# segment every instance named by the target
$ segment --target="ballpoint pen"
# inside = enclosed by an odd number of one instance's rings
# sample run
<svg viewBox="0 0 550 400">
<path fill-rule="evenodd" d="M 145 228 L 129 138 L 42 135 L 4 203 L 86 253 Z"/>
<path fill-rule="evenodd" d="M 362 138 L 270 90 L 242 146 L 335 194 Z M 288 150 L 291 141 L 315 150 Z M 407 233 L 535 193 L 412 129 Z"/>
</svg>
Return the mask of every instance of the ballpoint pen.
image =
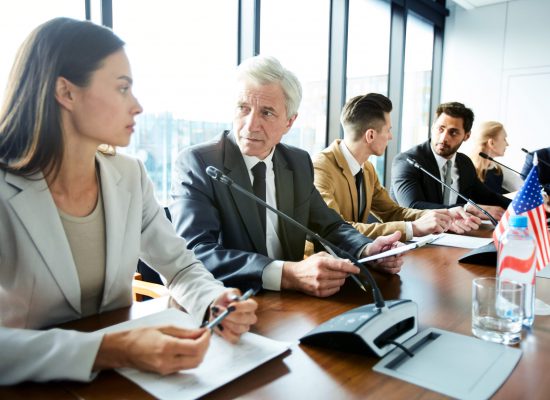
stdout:
<svg viewBox="0 0 550 400">
<path fill-rule="evenodd" d="M 219 315 L 214 319 L 206 324 L 205 327 L 212 330 L 224 320 L 231 312 L 235 311 L 235 305 L 228 307 Z M 237 302 L 244 301 L 248 299 L 252 296 L 256 294 L 257 290 L 249 289 L 241 296 L 236 299 Z"/>
<path fill-rule="evenodd" d="M 350 275 L 350 276 L 361 289 L 366 292 L 367 291 L 365 287 L 361 281 L 353 274 Z M 340 259 L 330 247 L 325 245 L 326 244 L 321 243 L 327 252 L 332 256 L 338 259 Z"/>
</svg>

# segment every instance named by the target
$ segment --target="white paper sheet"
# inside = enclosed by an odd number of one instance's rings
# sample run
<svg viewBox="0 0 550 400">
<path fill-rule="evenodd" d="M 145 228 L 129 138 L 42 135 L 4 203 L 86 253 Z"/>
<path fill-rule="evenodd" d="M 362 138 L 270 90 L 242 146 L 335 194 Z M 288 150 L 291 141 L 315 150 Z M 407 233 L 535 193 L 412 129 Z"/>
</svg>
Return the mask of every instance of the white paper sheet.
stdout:
<svg viewBox="0 0 550 400">
<path fill-rule="evenodd" d="M 475 249 L 488 244 L 494 239 L 490 238 L 482 238 L 460 235 L 454 234 L 445 233 L 437 235 L 429 235 L 421 237 L 414 237 L 411 241 L 415 242 L 417 241 L 424 240 L 429 237 L 436 237 L 430 244 L 436 245 L 454 247 L 466 248 L 471 249 Z"/>
<path fill-rule="evenodd" d="M 391 249 L 387 251 L 383 252 L 357 260 L 361 263 L 363 263 L 374 260 L 399 254 L 403 253 L 430 243 L 436 238 L 429 235 L 424 237 L 418 238 L 415 242 L 411 243 Z"/>
<path fill-rule="evenodd" d="M 237 344 L 233 345 L 214 334 L 204 360 L 198 368 L 187 370 L 168 376 L 161 376 L 157 374 L 144 372 L 129 368 L 117 369 L 118 372 L 135 383 L 154 396 L 160 399 L 194 399 L 204 395 L 220 387 L 284 352 L 290 347 L 290 343 L 276 341 L 256 334 L 246 333 Z M 168 325 L 192 328 L 197 327 L 190 316 L 176 309 L 171 308 L 139 319 L 129 321 L 106 328 L 100 331 L 107 332 L 114 332 L 138 327 Z"/>
</svg>

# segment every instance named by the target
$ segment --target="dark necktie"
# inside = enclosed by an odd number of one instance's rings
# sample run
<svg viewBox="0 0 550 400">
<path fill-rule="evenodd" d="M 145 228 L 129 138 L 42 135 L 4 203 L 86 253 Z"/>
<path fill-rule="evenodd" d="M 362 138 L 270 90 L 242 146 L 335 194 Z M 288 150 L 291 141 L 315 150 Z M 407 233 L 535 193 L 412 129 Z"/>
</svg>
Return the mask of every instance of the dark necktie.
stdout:
<svg viewBox="0 0 550 400">
<path fill-rule="evenodd" d="M 361 168 L 355 176 L 356 187 L 358 196 L 358 222 L 362 221 L 366 206 L 366 194 L 364 185 L 363 180 L 363 171 Z"/>
<path fill-rule="evenodd" d="M 445 184 L 449 185 L 450 187 L 452 184 L 452 179 L 451 175 L 452 171 L 452 160 L 447 160 L 447 161 L 444 168 L 445 170 L 444 180 Z M 451 191 L 446 187 L 444 187 L 443 196 L 443 202 L 446 206 L 450 204 L 450 197 Z"/>
<path fill-rule="evenodd" d="M 253 188 L 254 194 L 260 198 L 264 201 L 266 201 L 266 166 L 264 162 L 259 162 L 251 169 L 253 174 L 254 179 L 253 184 Z M 258 203 L 257 205 L 264 234 L 265 234 L 266 230 L 266 208 L 262 205 Z"/>
</svg>

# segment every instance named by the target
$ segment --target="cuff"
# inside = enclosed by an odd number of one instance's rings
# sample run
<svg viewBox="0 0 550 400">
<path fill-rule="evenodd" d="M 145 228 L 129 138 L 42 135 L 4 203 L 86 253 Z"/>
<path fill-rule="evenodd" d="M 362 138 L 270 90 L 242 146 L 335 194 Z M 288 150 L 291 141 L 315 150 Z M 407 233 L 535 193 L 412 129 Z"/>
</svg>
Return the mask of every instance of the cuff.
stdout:
<svg viewBox="0 0 550 400">
<path fill-rule="evenodd" d="M 282 273 L 284 262 L 279 260 L 275 260 L 267 265 L 264 269 L 262 273 L 262 284 L 263 288 L 267 290 L 280 291 L 281 287 Z"/>
<path fill-rule="evenodd" d="M 405 224 L 405 240 L 407 240 L 407 241 L 412 239 L 414 235 L 413 236 L 413 231 L 412 222 L 410 221 L 406 221 Z"/>
<path fill-rule="evenodd" d="M 367 254 L 367 247 L 372 243 L 368 243 L 361 247 L 356 256 L 357 259 L 359 259 L 363 258 L 363 253 L 366 258 Z"/>
</svg>

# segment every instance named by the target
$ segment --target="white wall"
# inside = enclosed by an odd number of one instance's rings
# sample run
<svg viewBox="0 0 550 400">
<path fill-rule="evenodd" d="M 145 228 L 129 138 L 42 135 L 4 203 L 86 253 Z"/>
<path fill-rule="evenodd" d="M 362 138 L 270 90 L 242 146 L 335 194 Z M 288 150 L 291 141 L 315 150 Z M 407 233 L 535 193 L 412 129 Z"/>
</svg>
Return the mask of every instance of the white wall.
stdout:
<svg viewBox="0 0 550 400">
<path fill-rule="evenodd" d="M 502 122 L 507 130 L 510 145 L 505 156 L 501 161 L 514 168 L 520 169 L 523 164 L 524 156 L 520 148 L 534 149 L 550 146 L 550 0 L 516 0 L 467 11 L 449 1 L 450 15 L 447 19 L 445 33 L 441 101 L 461 101 L 474 110 L 476 122 L 495 120 Z M 467 153 L 470 147 L 465 143 L 461 151 Z"/>
</svg>

